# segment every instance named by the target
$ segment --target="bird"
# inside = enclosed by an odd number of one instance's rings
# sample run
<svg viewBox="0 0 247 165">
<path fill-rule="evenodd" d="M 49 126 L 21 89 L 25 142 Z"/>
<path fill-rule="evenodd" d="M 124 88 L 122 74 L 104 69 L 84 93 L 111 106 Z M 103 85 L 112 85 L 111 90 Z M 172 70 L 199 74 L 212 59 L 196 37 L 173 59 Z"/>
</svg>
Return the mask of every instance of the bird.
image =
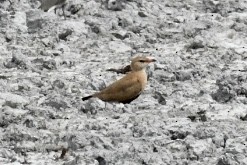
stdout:
<svg viewBox="0 0 247 165">
<path fill-rule="evenodd" d="M 40 4 L 39 9 L 41 9 L 45 11 L 46 12 L 48 12 L 54 8 L 56 14 L 56 10 L 58 7 L 62 7 L 63 13 L 64 16 L 64 7 L 66 0 L 44 0 L 41 2 L 41 6 Z"/>
<path fill-rule="evenodd" d="M 154 58 L 141 56 L 134 57 L 131 61 L 130 68 L 131 66 L 131 71 L 125 75 L 125 76 L 111 84 L 109 86 L 102 90 L 91 95 L 82 98 L 83 101 L 87 100 L 91 98 L 97 98 L 103 101 L 108 102 L 116 102 L 126 104 L 131 102 L 137 98 L 141 94 L 145 87 L 147 83 L 147 75 L 145 69 L 148 65 L 149 63 L 157 61 Z"/>
</svg>

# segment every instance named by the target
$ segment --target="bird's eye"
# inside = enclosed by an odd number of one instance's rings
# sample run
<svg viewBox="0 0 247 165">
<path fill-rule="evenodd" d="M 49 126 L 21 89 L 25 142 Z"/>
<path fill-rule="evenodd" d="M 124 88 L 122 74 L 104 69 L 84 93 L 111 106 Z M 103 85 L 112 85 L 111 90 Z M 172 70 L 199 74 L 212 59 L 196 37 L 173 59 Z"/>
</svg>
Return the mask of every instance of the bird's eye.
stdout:
<svg viewBox="0 0 247 165">
<path fill-rule="evenodd" d="M 144 63 L 146 61 L 144 60 L 139 60 L 139 62 Z"/>
</svg>

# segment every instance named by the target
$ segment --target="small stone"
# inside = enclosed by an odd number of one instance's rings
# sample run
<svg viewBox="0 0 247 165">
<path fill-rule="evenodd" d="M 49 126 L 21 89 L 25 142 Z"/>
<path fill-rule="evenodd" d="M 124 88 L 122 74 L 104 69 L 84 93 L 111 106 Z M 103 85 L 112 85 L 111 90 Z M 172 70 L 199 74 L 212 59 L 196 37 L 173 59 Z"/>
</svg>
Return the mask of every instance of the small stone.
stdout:
<svg viewBox="0 0 247 165">
<path fill-rule="evenodd" d="M 22 96 L 10 93 L 0 93 L 0 98 L 4 100 L 9 104 L 7 105 L 13 105 L 14 107 L 22 105 L 23 107 L 23 105 L 27 105 L 29 102 L 29 100 Z"/>
<path fill-rule="evenodd" d="M 47 61 L 44 61 L 43 66 L 45 68 L 49 70 L 57 69 L 56 68 L 56 64 L 55 60 L 51 59 Z"/>
<path fill-rule="evenodd" d="M 58 35 L 59 39 L 66 41 L 67 41 L 67 37 L 72 34 L 73 31 L 71 29 L 67 29 Z"/>
<path fill-rule="evenodd" d="M 120 41 L 112 41 L 109 43 L 109 47 L 112 51 L 113 50 L 117 53 L 126 52 L 131 50 L 131 47 Z"/>
<path fill-rule="evenodd" d="M 138 14 L 140 17 L 147 17 L 147 13 L 143 11 L 139 11 Z"/>
<path fill-rule="evenodd" d="M 97 157 L 96 158 L 97 162 L 98 160 L 99 165 L 107 165 L 106 161 L 103 157 L 99 156 Z"/>
<path fill-rule="evenodd" d="M 117 38 L 123 40 L 127 37 L 127 31 L 125 30 L 120 30 L 116 32 L 113 32 L 112 35 L 113 35 Z"/>
<path fill-rule="evenodd" d="M 13 55 L 12 59 L 10 59 L 12 60 L 6 63 L 4 63 L 4 66 L 9 69 L 12 68 L 16 68 L 21 69 L 24 68 L 22 69 L 27 69 L 27 65 L 24 61 L 24 59 L 23 61 L 20 57 L 19 59 L 16 55 Z"/>
<path fill-rule="evenodd" d="M 62 109 L 61 108 L 65 109 L 69 107 L 67 103 L 65 101 L 61 100 L 49 100 L 44 103 L 44 104 L 48 106 L 50 106 L 58 110 Z"/>
<path fill-rule="evenodd" d="M 181 71 L 174 72 L 176 79 L 176 80 L 181 81 L 191 80 L 192 77 L 191 70 L 186 70 L 184 71 L 185 70 Z"/>
<path fill-rule="evenodd" d="M 155 94 L 154 98 L 158 100 L 159 104 L 164 105 L 166 105 L 166 100 L 164 94 L 160 93 L 162 92 L 156 91 Z"/>
<path fill-rule="evenodd" d="M 64 88 L 65 85 L 64 82 L 63 82 L 60 80 L 55 80 L 53 83 L 53 87 L 56 87 L 60 89 Z"/>
<path fill-rule="evenodd" d="M 124 7 L 121 0 L 109 0 L 107 6 L 108 9 L 110 10 L 117 11 L 121 11 Z"/>
</svg>

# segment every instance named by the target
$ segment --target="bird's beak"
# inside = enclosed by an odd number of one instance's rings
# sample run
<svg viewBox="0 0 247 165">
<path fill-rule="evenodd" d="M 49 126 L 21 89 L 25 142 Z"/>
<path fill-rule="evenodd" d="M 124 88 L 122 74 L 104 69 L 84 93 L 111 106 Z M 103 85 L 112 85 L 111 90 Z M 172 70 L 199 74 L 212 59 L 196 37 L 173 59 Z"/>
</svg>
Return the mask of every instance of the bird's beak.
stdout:
<svg viewBox="0 0 247 165">
<path fill-rule="evenodd" d="M 145 61 L 148 63 L 155 62 L 157 60 L 150 58 L 149 58 Z"/>
</svg>

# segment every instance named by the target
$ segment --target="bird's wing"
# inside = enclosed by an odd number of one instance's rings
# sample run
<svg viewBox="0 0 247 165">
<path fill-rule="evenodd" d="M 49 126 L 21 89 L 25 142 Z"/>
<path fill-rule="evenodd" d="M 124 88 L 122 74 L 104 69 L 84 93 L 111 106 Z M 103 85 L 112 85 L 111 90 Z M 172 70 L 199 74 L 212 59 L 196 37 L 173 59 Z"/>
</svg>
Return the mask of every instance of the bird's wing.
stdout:
<svg viewBox="0 0 247 165">
<path fill-rule="evenodd" d="M 106 70 L 108 71 L 112 71 L 118 73 L 125 74 L 131 71 L 131 67 L 132 66 L 128 65 L 124 67 L 119 69 L 116 69 L 112 68 Z"/>
<path fill-rule="evenodd" d="M 130 100 L 137 97 L 141 93 L 142 89 L 142 85 L 138 78 L 134 76 L 126 76 L 121 79 L 115 82 L 109 86 L 98 93 L 97 93 L 94 95 L 104 101 L 109 101 L 124 102 L 128 100 Z"/>
</svg>

